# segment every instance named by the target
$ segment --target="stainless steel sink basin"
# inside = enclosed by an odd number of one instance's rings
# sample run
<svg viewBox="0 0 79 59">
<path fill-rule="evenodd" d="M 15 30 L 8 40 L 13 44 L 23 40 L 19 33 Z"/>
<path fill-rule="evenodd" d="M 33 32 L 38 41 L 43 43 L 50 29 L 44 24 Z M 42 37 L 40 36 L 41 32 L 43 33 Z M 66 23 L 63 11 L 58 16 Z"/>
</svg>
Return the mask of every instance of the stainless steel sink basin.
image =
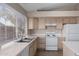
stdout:
<svg viewBox="0 0 79 59">
<path fill-rule="evenodd" d="M 28 38 L 25 38 L 21 40 L 16 41 L 19 42 L 25 42 L 29 43 L 32 39 Z"/>
</svg>

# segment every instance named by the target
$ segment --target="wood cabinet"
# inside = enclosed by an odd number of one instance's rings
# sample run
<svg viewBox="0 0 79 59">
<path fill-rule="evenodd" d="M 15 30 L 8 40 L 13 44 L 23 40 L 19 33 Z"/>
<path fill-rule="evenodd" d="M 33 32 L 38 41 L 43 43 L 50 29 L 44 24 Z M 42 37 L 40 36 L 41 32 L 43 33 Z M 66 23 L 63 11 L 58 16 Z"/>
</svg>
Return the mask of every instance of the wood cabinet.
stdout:
<svg viewBox="0 0 79 59">
<path fill-rule="evenodd" d="M 79 17 L 77 17 L 76 20 L 77 20 L 77 24 L 79 24 Z"/>
<path fill-rule="evenodd" d="M 38 25 L 39 21 L 38 18 L 34 18 L 33 24 L 34 28 L 34 29 L 38 29 Z"/>
<path fill-rule="evenodd" d="M 34 56 L 36 52 L 37 48 L 37 37 L 36 40 L 35 38 L 33 42 L 32 42 L 21 51 L 21 52 L 16 55 L 19 56 Z"/>
<path fill-rule="evenodd" d="M 39 43 L 37 45 L 39 46 L 36 48 L 41 49 L 45 49 L 46 47 L 46 40 L 44 35 L 43 37 L 41 36 L 39 37 L 37 42 Z"/>
<path fill-rule="evenodd" d="M 33 42 L 32 44 L 29 48 L 29 55 L 32 56 L 34 55 L 34 47 Z"/>
<path fill-rule="evenodd" d="M 46 44 L 38 44 L 38 47 L 36 48 L 41 49 L 45 50 L 46 46 Z"/>
<path fill-rule="evenodd" d="M 36 52 L 37 48 L 37 39 L 31 43 L 29 47 L 29 56 L 34 56 Z"/>
<path fill-rule="evenodd" d="M 38 29 L 38 18 L 29 18 L 29 29 Z"/>
<path fill-rule="evenodd" d="M 57 18 L 49 17 L 50 18 L 46 18 L 46 24 L 56 24 L 57 22 Z"/>
<path fill-rule="evenodd" d="M 45 29 L 45 18 L 39 18 L 39 29 Z"/>
<path fill-rule="evenodd" d="M 45 29 L 45 19 L 40 17 L 41 18 L 29 18 L 29 29 Z"/>
<path fill-rule="evenodd" d="M 63 22 L 62 18 L 58 18 L 57 21 L 57 29 L 60 29 L 60 31 L 63 27 Z"/>
<path fill-rule="evenodd" d="M 74 17 L 71 17 L 67 18 L 63 18 L 63 23 L 66 24 L 76 24 L 77 22 L 76 18 Z"/>
<path fill-rule="evenodd" d="M 25 47 L 19 54 L 16 55 L 19 56 L 29 56 L 29 46 Z"/>
<path fill-rule="evenodd" d="M 58 37 L 58 49 L 61 50 L 63 49 L 63 43 L 62 42 L 64 41 L 64 37 Z"/>
<path fill-rule="evenodd" d="M 76 24 L 77 22 L 77 21 L 76 17 L 55 17 L 57 18 L 53 17 L 44 17 L 34 18 L 30 17 L 29 20 L 29 29 L 45 29 L 46 24 L 57 24 L 56 28 L 57 26 L 57 29 L 62 29 L 64 23 L 65 24 Z"/>
<path fill-rule="evenodd" d="M 33 18 L 29 18 L 29 29 L 33 29 Z"/>
</svg>

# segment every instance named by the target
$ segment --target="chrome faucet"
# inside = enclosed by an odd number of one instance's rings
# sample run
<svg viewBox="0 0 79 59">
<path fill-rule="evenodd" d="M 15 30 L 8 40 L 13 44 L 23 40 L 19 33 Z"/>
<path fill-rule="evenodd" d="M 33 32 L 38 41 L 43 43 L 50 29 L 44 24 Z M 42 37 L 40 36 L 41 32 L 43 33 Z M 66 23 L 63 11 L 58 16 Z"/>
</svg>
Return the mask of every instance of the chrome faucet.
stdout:
<svg viewBox="0 0 79 59">
<path fill-rule="evenodd" d="M 18 34 L 18 38 L 22 41 L 23 39 L 23 35 L 22 34 Z"/>
</svg>

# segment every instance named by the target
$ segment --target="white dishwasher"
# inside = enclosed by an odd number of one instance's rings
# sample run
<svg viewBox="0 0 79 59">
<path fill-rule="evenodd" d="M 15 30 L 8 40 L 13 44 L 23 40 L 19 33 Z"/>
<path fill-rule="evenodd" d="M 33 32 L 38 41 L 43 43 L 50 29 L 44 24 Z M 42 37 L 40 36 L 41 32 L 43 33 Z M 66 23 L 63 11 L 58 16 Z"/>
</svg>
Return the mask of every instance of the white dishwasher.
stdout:
<svg viewBox="0 0 79 59">
<path fill-rule="evenodd" d="M 58 47 L 57 43 L 58 45 L 58 40 L 56 34 L 56 32 L 46 32 L 46 50 L 58 50 L 58 49 L 57 45 Z"/>
</svg>

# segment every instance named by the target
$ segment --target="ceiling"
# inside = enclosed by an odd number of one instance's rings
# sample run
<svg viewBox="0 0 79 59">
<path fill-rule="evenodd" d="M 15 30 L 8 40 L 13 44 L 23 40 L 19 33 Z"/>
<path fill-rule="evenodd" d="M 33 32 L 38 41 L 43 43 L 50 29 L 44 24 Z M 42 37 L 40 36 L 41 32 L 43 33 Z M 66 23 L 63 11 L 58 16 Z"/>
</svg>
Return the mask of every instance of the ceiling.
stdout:
<svg viewBox="0 0 79 59">
<path fill-rule="evenodd" d="M 78 4 L 79 3 L 20 3 L 20 4 L 27 12 L 34 11 L 68 11 L 75 10 L 75 9 Z"/>
</svg>

